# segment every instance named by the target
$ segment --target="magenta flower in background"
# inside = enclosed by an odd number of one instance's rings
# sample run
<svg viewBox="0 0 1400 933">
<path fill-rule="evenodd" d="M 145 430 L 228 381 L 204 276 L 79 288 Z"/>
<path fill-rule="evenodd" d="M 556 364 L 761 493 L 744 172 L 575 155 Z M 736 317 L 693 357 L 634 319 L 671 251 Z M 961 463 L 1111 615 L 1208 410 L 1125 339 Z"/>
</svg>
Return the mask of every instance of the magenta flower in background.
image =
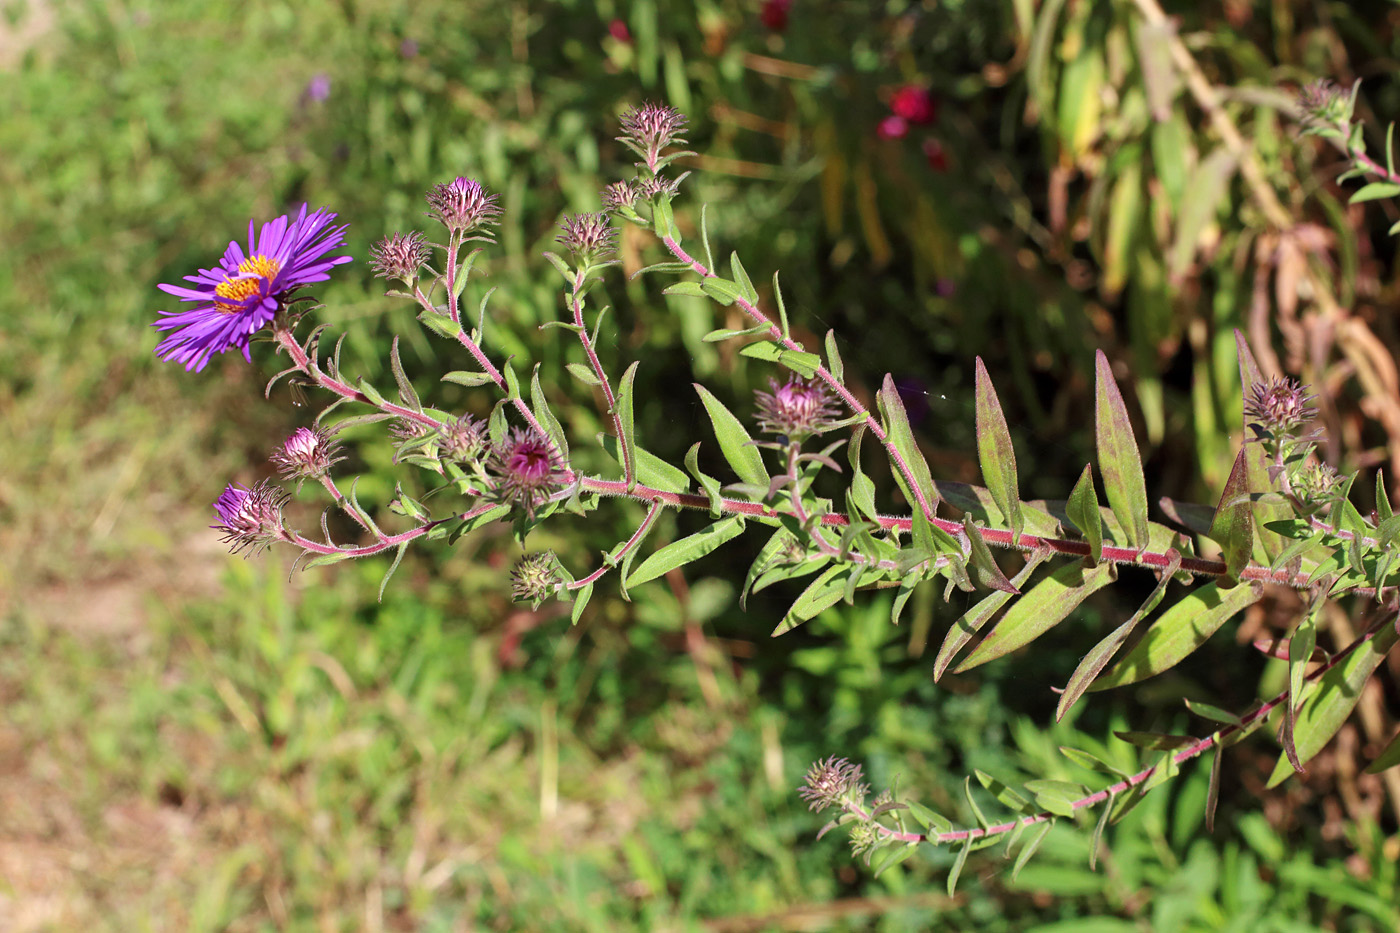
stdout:
<svg viewBox="0 0 1400 933">
<path fill-rule="evenodd" d="M 913 125 L 926 125 L 934 122 L 937 117 L 937 101 L 927 89 L 914 85 L 905 85 L 896 90 L 892 95 L 890 101 L 891 113 Z"/>
<path fill-rule="evenodd" d="M 628 27 L 625 21 L 619 18 L 611 20 L 608 27 L 609 33 L 616 41 L 629 45 L 632 44 L 632 38 Z"/>
<path fill-rule="evenodd" d="M 327 280 L 332 267 L 352 260 L 350 256 L 325 257 L 332 250 L 343 245 L 345 226 L 331 227 L 336 214 L 321 209 L 309 214 L 305 204 L 293 221 L 287 214 L 263 224 L 255 239 L 255 223 L 250 221 L 246 252 L 237 241 L 231 241 L 217 268 L 199 270 L 197 275 L 184 277 L 194 287 L 162 284 L 158 288 L 196 306 L 177 312 L 160 311 L 161 318 L 151 325 L 159 330 L 172 332 L 154 350 L 161 359 L 182 363 L 188 371 L 201 371 L 213 355 L 237 348 L 250 361 L 249 343 L 251 336 L 271 322 L 292 291 L 306 285 Z"/>
<path fill-rule="evenodd" d="M 766 0 L 760 10 L 759 17 L 762 24 L 770 30 L 776 32 L 784 32 L 787 28 L 792 0 Z"/>
</svg>

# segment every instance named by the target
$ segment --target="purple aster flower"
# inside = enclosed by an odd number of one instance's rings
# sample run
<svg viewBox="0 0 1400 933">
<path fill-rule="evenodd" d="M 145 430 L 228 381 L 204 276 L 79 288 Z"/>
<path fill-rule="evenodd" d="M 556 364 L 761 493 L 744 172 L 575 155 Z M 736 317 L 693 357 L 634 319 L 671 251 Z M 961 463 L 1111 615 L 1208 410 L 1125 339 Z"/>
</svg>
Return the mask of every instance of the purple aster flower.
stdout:
<svg viewBox="0 0 1400 933">
<path fill-rule="evenodd" d="M 282 523 L 282 508 L 290 497 L 286 492 L 266 481 L 261 481 L 250 489 L 236 484 L 230 484 L 213 504 L 220 522 L 209 527 L 225 533 L 223 541 L 229 545 L 232 554 L 246 549 L 250 555 L 263 549 L 270 543 L 285 536 Z"/>
<path fill-rule="evenodd" d="M 564 484 L 566 473 L 559 452 L 550 440 L 535 430 L 518 428 L 513 430 L 508 438 L 493 451 L 489 468 L 497 483 L 497 488 L 504 499 L 522 504 L 528 512 Z"/>
<path fill-rule="evenodd" d="M 230 242 L 217 268 L 199 270 L 197 275 L 184 277 L 195 287 L 161 284 L 158 288 L 196 306 L 177 312 L 159 311 L 162 317 L 151 325 L 162 331 L 173 331 L 155 348 L 158 357 L 183 363 L 188 371 L 202 371 L 214 353 L 237 349 L 250 361 L 250 337 L 272 321 L 292 291 L 306 285 L 327 280 L 332 267 L 352 260 L 350 256 L 325 256 L 343 243 L 345 226 L 330 226 L 337 215 L 320 209 L 310 214 L 305 204 L 294 220 L 284 215 L 262 225 L 255 238 L 255 223 L 250 221 L 246 252 L 237 241 Z"/>
<path fill-rule="evenodd" d="M 830 429 L 839 412 L 831 393 L 824 384 L 794 376 L 781 386 L 774 380 L 770 380 L 771 392 L 756 391 L 757 422 L 761 431 L 786 436 L 795 441 L 799 441 L 809 435 L 820 434 Z"/>
</svg>

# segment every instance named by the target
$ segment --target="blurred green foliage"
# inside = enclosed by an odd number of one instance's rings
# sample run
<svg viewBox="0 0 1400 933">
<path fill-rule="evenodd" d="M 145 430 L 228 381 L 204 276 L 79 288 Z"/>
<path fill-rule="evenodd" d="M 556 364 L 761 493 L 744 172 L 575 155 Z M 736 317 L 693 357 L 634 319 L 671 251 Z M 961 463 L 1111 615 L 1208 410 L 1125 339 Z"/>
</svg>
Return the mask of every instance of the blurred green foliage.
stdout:
<svg viewBox="0 0 1400 933">
<path fill-rule="evenodd" d="M 1259 233 L 1241 192 L 1229 186 L 1200 219 L 1223 246 L 1208 250 L 1181 232 L 1183 205 L 1151 200 L 1209 162 L 1210 142 L 1179 96 L 1170 121 L 1147 120 L 1145 74 L 1119 65 L 1138 36 L 1128 3 L 824 3 L 819 14 L 798 2 L 786 33 L 766 31 L 749 2 L 242 3 L 67 0 L 43 6 L 56 20 L 9 72 L 0 128 L 0 538 L 0 691 L 28 802 L 0 823 L 8 841 L 44 839 L 45 813 L 90 857 L 58 926 L 173 929 L 617 929 L 927 928 L 1091 929 L 1080 917 L 1101 914 L 1099 929 L 1393 929 L 1394 867 L 1376 830 L 1353 827 L 1370 879 L 1351 882 L 1307 809 L 1290 838 L 1251 815 L 1207 838 L 1193 821 L 1205 774 L 1151 797 L 1114 835 L 1114 861 L 1090 874 L 1078 837 L 1057 832 L 1017 883 L 991 850 L 953 903 L 941 897 L 942 851 L 871 879 L 816 829 L 792 791 L 808 761 L 835 752 L 865 760 L 872 778 L 949 802 L 970 769 L 1039 771 L 1064 766 L 1037 729 L 1053 707 L 1045 672 L 1069 671 L 1085 644 L 1053 644 L 974 676 L 932 685 L 922 645 L 962 608 L 925 601 L 908 631 L 893 629 L 878 598 L 771 645 L 764 637 L 781 605 L 757 598 L 740 614 L 731 585 L 744 552 L 710 557 L 689 580 L 652 583 L 626 603 L 597 597 L 582 625 L 513 609 L 501 595 L 512 545 L 494 532 L 410 561 L 377 605 L 377 564 L 322 570 L 286 586 L 278 563 L 227 561 L 189 543 L 209 539 L 207 503 L 306 415 L 279 387 L 268 406 L 256 394 L 273 361 L 224 359 L 196 378 L 154 360 L 155 285 L 209 264 L 244 226 L 307 201 L 341 211 L 358 258 L 383 233 L 423 225 L 421 191 L 463 173 L 501 192 L 508 219 L 488 256 L 491 353 L 559 370 L 577 351 L 534 330 L 559 314 L 560 295 L 539 260 L 561 212 L 594 209 L 597 189 L 629 171 L 613 125 L 626 104 L 662 98 L 690 113 L 697 152 L 682 222 L 697 227 L 701 203 L 720 249 L 738 249 L 757 281 L 779 269 L 797 327 L 838 333 L 848 368 L 874 384 L 889 369 L 925 402 L 919 427 L 939 476 L 972 481 L 971 358 L 982 354 L 1004 391 L 1030 495 L 1063 496 L 1085 459 L 1089 358 L 1099 345 L 1128 367 L 1162 493 L 1207 497 L 1236 411 L 1229 330 L 1246 322 L 1254 273 L 1232 264 Z M 767 377 L 699 340 L 723 319 L 706 302 L 658 298 L 643 280 L 611 282 L 610 369 L 641 358 L 639 430 L 647 447 L 677 460 L 704 420 L 682 375 L 690 371 L 730 401 Z M 1212 72 L 1259 86 L 1326 71 L 1325 36 L 1368 61 L 1389 53 L 1358 10 L 1314 20 L 1301 4 L 1272 3 L 1236 29 L 1220 10 L 1177 9 L 1207 40 Z M 388 334 L 403 333 L 409 370 L 420 377 L 452 368 L 453 349 L 429 339 L 358 262 L 318 293 L 356 371 L 382 380 Z M 1369 267 L 1365 229 L 1338 209 L 1266 98 L 1236 101 L 1288 202 L 1328 218 L 1349 280 Z M 942 103 L 938 122 L 895 140 L 878 135 L 893 88 L 926 84 Z M 556 545 L 570 563 L 587 564 L 641 513 L 625 508 Z M 1162 686 L 1163 708 L 1196 682 L 1253 687 L 1266 665 L 1225 673 L 1206 655 Z M 365 502 L 391 494 L 387 456 L 372 444 L 351 464 Z M 1095 706 L 1053 740 L 1086 745 L 1112 721 Z M 589 398 L 561 410 L 578 438 L 601 429 Z M 1374 456 L 1375 426 L 1353 416 L 1352 459 Z M 60 621 L 100 616 L 90 594 L 123 617 L 115 631 Z M 472 408 L 486 399 L 444 385 L 436 404 Z M 686 533 L 691 518 L 665 515 L 656 540 Z M 164 829 L 123 836 L 126 809 Z M 629 238 L 622 257 L 633 270 L 655 251 Z M 1381 112 L 1400 112 L 1389 77 L 1377 82 Z M 1245 785 L 1227 791 L 1226 812 L 1253 808 Z"/>
</svg>

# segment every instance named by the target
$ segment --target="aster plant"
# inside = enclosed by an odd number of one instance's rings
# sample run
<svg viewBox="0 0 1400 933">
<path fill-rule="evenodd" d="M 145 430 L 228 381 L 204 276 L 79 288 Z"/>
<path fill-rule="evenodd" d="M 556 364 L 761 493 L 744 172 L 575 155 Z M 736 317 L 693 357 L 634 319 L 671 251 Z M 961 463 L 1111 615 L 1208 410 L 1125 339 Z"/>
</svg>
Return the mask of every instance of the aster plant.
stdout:
<svg viewBox="0 0 1400 933">
<path fill-rule="evenodd" d="M 313 426 L 292 434 L 271 458 L 287 481 L 313 480 L 361 529 L 349 543 L 296 532 L 283 517 L 289 496 L 273 483 L 229 487 L 215 504 L 219 529 L 236 553 L 289 543 L 312 565 L 392 554 L 386 584 L 408 545 L 457 536 L 506 520 L 527 552 L 510 576 L 509 591 L 522 602 L 565 601 L 576 624 L 600 581 L 612 574 L 623 593 L 685 566 L 750 530 L 767 536 L 741 586 L 741 603 L 753 592 L 788 584 L 798 591 L 771 633 L 778 636 L 872 590 L 891 590 L 891 625 L 921 586 L 977 595 L 949 629 L 929 670 L 933 679 L 977 668 L 1021 649 L 1073 616 L 1088 597 L 1130 574 L 1156 581 L 1145 601 L 1088 650 L 1051 699 L 1060 719 L 1091 693 L 1132 686 L 1173 668 L 1273 587 L 1294 588 L 1306 597 L 1286 646 L 1266 649 L 1288 660 L 1288 686 L 1238 714 L 1195 702 L 1188 710 L 1207 724 L 1198 734 L 1118 732 L 1139 758 L 1123 772 L 1081 749 L 1063 749 L 1070 766 L 1107 775 L 1098 788 L 1059 779 L 1014 786 L 978 771 L 976 777 L 1003 812 L 989 816 L 970 789 L 966 812 L 947 815 L 888 790 L 870 800 L 861 766 L 836 757 L 814 765 L 799 793 L 815 809 L 837 811 L 828 828 L 845 827 L 857 853 L 881 870 L 930 845 L 956 847 L 950 890 L 971 851 L 1001 839 L 1020 868 L 1056 821 L 1092 827 L 1096 839 L 1144 795 L 1201 755 L 1214 756 L 1207 821 L 1212 820 L 1223 748 L 1267 728 L 1281 748 L 1271 784 L 1302 770 L 1349 716 L 1364 685 L 1400 637 L 1400 523 L 1377 476 L 1375 513 L 1363 516 L 1348 500 L 1352 483 L 1318 457 L 1308 390 L 1295 381 L 1264 377 L 1244 336 L 1237 336 L 1245 436 L 1214 507 L 1160 500 L 1152 518 L 1143 466 L 1127 407 L 1104 352 L 1096 356 L 1094 430 L 1098 454 L 1058 500 L 1023 500 L 1010 431 L 986 367 L 977 359 L 973 392 L 981 487 L 933 478 L 895 383 L 886 373 L 869 407 L 853 389 L 832 331 L 817 349 L 792 334 L 777 276 L 760 292 L 736 253 L 721 272 L 702 222 L 697 245 L 688 246 L 671 207 L 685 176 L 670 171 L 686 120 L 670 107 L 649 103 L 624 115 L 622 143 L 640 158 L 637 176 L 612 183 L 599 195 L 604 211 L 565 217 L 549 262 L 563 279 L 560 319 L 546 326 L 577 346 L 584 363 L 568 363 L 566 375 L 596 394 L 607 431 L 599 440 L 618 467 L 598 474 L 579 469 L 537 366 L 527 381 L 485 342 L 486 302 L 471 319 L 459 297 L 501 213 L 495 195 L 462 176 L 427 192 L 428 215 L 448 233 L 440 245 L 418 232 L 392 233 L 371 250 L 374 273 L 397 287 L 388 294 L 414 303 L 423 326 L 465 351 L 475 365 L 442 378 L 493 396 L 488 417 L 428 407 L 404 372 L 395 339 L 388 355 L 397 397 L 343 372 L 339 351 L 321 353 L 324 323 L 299 336 L 292 292 L 328 277 L 344 232 L 322 211 L 269 221 L 245 250 L 232 243 L 219 268 L 189 277 L 196 287 L 161 287 L 198 308 L 162 316 L 159 355 L 198 371 L 214 352 L 249 351 L 249 337 L 264 329 L 289 363 L 279 374 L 332 398 Z M 597 353 L 602 307 L 593 298 L 615 261 L 618 222 L 650 231 L 669 257 L 643 270 L 669 294 L 702 298 L 740 311 L 748 326 L 714 331 L 705 340 L 738 344 L 740 356 L 773 365 L 775 375 L 738 414 L 702 385 L 694 386 L 713 431 L 675 465 L 646 450 L 634 424 L 638 363 L 615 375 Z M 339 426 L 382 421 L 397 464 L 426 471 L 435 487 L 434 510 L 398 489 L 387 506 L 406 528 L 392 533 L 333 478 Z M 589 569 L 571 571 L 550 551 L 529 551 L 532 530 L 562 511 L 586 515 L 621 497 L 646 507 L 637 527 Z M 648 537 L 666 508 L 709 514 L 702 530 L 648 551 Z M 1319 645 L 1319 619 L 1328 603 L 1349 607 L 1359 620 L 1355 633 L 1329 651 Z M 906 512 L 878 502 L 871 467 L 889 469 Z M 731 475 L 714 476 L 701 467 L 700 449 L 713 445 Z M 1316 89 L 1318 120 L 1351 111 Z M 1391 742 L 1372 767 L 1400 764 L 1400 742 Z"/>
</svg>

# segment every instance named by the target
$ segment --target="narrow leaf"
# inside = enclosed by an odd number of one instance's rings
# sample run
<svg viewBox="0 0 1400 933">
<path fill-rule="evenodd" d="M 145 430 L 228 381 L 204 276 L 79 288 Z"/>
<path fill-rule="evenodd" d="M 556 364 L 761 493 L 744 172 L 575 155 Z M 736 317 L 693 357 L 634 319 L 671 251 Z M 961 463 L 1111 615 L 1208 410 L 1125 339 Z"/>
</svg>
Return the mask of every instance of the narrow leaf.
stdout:
<svg viewBox="0 0 1400 933">
<path fill-rule="evenodd" d="M 596 375 L 591 368 L 579 363 L 567 363 L 566 368 L 570 374 L 580 381 L 592 387 L 602 386 L 602 382 Z"/>
<path fill-rule="evenodd" d="M 1014 450 L 1004 414 L 982 358 L 977 356 L 975 366 L 976 416 L 976 434 L 980 466 L 987 487 L 1013 534 L 1013 540 L 1019 539 L 1024 524 L 1020 508 L 1018 477 Z"/>
<path fill-rule="evenodd" d="M 1092 465 L 1086 465 L 1074 487 L 1066 504 L 1066 512 L 1068 517 L 1090 546 L 1092 563 L 1096 564 L 1102 559 L 1103 523 L 1092 475 Z"/>
<path fill-rule="evenodd" d="M 969 841 L 963 844 L 955 860 L 947 880 L 947 892 L 949 897 L 955 896 L 956 885 L 964 867 L 972 847 Z"/>
<path fill-rule="evenodd" d="M 531 406 L 536 418 L 544 428 L 565 462 L 569 461 L 569 448 L 566 435 L 562 426 L 550 408 L 539 379 L 539 365 L 537 364 L 531 377 Z"/>
<path fill-rule="evenodd" d="M 619 427 L 622 435 L 618 440 L 621 446 L 624 473 L 629 489 L 637 482 L 636 467 L 636 453 L 637 445 L 634 426 L 634 406 L 633 401 L 635 377 L 640 361 L 634 361 L 628 368 L 620 380 L 616 402 Z"/>
<path fill-rule="evenodd" d="M 1180 567 L 1181 556 L 1174 548 L 1168 551 L 1171 561 L 1170 565 L 1161 571 L 1157 585 L 1147 599 L 1132 616 L 1086 654 L 1070 678 L 1057 706 L 1056 721 L 1060 721 L 1073 706 L 1107 665 L 1142 619 L 1160 603 L 1167 585 Z"/>
<path fill-rule="evenodd" d="M 695 388 L 704 404 L 711 421 L 723 454 L 733 470 L 745 484 L 765 489 L 769 486 L 770 478 L 763 463 L 759 448 L 755 447 L 749 434 L 736 417 L 702 386 L 695 384 Z"/>
<path fill-rule="evenodd" d="M 634 451 L 636 470 L 636 478 L 639 483 L 662 491 L 674 493 L 687 493 L 691 485 L 686 473 L 639 446 L 635 446 Z M 598 439 L 608 454 L 614 458 L 619 464 L 623 463 L 616 438 L 609 435 L 599 435 Z"/>
<path fill-rule="evenodd" d="M 1365 768 L 1365 773 L 1372 774 L 1377 774 L 1396 766 L 1400 764 L 1400 733 L 1396 734 L 1382 752 Z"/>
<path fill-rule="evenodd" d="M 1223 749 L 1217 743 L 1212 759 L 1205 813 L 1205 824 L 1207 832 L 1213 832 L 1219 795 L 1223 753 Z"/>
<path fill-rule="evenodd" d="M 808 352 L 790 350 L 771 340 L 767 340 L 748 344 L 739 351 L 741 356 L 773 362 L 792 370 L 804 378 L 812 378 L 821 364 L 821 358 L 816 354 Z"/>
<path fill-rule="evenodd" d="M 783 618 L 771 633 L 771 637 L 782 635 L 834 605 L 841 600 L 845 582 L 840 575 L 859 571 L 845 565 L 838 564 L 829 568 L 811 582 L 789 609 Z"/>
<path fill-rule="evenodd" d="M 1076 562 L 1063 565 L 1027 592 L 1010 608 L 993 629 L 955 669 L 955 673 L 962 673 L 1023 647 L 1061 621 L 1077 608 L 1087 596 L 1113 581 L 1115 574 L 1114 564 L 1106 563 L 1090 568 Z"/>
<path fill-rule="evenodd" d="M 1212 582 L 1188 593 L 1156 620 L 1139 643 L 1109 671 L 1096 681 L 1090 689 L 1095 692 L 1137 682 L 1170 669 L 1200 646 L 1227 620 L 1260 598 L 1263 588 L 1256 585 L 1239 585 L 1223 591 L 1217 582 Z"/>
<path fill-rule="evenodd" d="M 1247 451 L 1249 444 L 1241 446 L 1216 508 L 1209 534 L 1221 547 L 1229 578 L 1237 582 L 1241 570 L 1249 564 L 1254 546 L 1253 519 L 1253 504 L 1250 499 Z"/>
<path fill-rule="evenodd" d="M 1008 580 L 996 562 L 978 527 L 974 524 L 970 516 L 964 515 L 964 531 L 970 543 L 970 562 L 977 573 L 979 583 L 990 589 L 1019 594 L 1019 589 Z"/>
<path fill-rule="evenodd" d="M 1367 642 L 1350 653 L 1342 662 L 1331 668 L 1318 679 L 1317 686 L 1307 697 L 1297 715 L 1293 736 L 1298 760 L 1304 764 L 1320 751 L 1341 727 L 1359 700 L 1366 683 L 1397 640 L 1396 626 L 1387 624 L 1382 626 Z M 1278 785 L 1294 771 L 1286 756 L 1281 756 L 1266 786 L 1270 788 Z"/>
<path fill-rule="evenodd" d="M 489 375 L 483 372 L 461 371 L 452 371 L 441 377 L 441 381 L 472 387 L 483 385 L 493 381 Z"/>
<path fill-rule="evenodd" d="M 893 471 L 896 479 L 908 502 L 913 506 L 921 500 L 926 503 L 926 515 L 932 517 L 937 499 L 928 465 L 915 440 L 904 405 L 891 375 L 886 374 L 877 398 L 890 442 L 904 462 L 915 486 L 914 491 L 907 487 L 909 479 L 898 469 Z"/>
<path fill-rule="evenodd" d="M 574 601 L 571 613 L 571 624 L 576 626 L 580 620 L 583 612 L 587 605 L 593 592 L 593 583 L 588 583 L 579 589 L 574 596 Z"/>
<path fill-rule="evenodd" d="M 1385 182 L 1372 182 L 1357 190 L 1349 200 L 1348 204 L 1355 204 L 1369 201 L 1396 197 L 1400 193 L 1400 184 Z"/>
<path fill-rule="evenodd" d="M 396 334 L 391 343 L 391 352 L 390 359 L 392 372 L 398 386 L 400 398 L 406 406 L 416 411 L 422 411 L 422 404 L 403 368 L 398 350 L 399 338 Z"/>
<path fill-rule="evenodd" d="M 1018 856 L 1013 868 L 1012 881 L 1016 879 L 1022 869 L 1030 860 L 1053 827 L 1054 819 L 1048 819 L 1037 824 Z"/>
<path fill-rule="evenodd" d="M 656 578 L 669 571 L 703 557 L 743 532 L 744 520 L 738 516 L 731 516 L 713 524 L 701 531 L 676 541 L 659 549 L 650 555 L 632 573 L 627 580 L 628 587 L 633 587 Z"/>
<path fill-rule="evenodd" d="M 1129 546 L 1146 547 L 1148 542 L 1147 496 L 1141 458 L 1123 398 L 1113 377 L 1107 358 L 1101 349 L 1096 354 L 1096 437 L 1100 467 L 1110 507 L 1127 535 Z"/>
<path fill-rule="evenodd" d="M 827 367 L 838 382 L 843 381 L 844 377 L 843 363 L 837 345 L 834 330 L 829 330 L 826 336 L 825 345 L 828 363 Z"/>
<path fill-rule="evenodd" d="M 940 680 L 953 658 L 1006 603 L 1013 594 L 1007 591 L 997 591 L 988 595 L 967 611 L 949 630 L 935 659 L 933 673 L 935 682 Z M 1025 585 L 1035 570 L 1049 555 L 1049 551 L 1038 551 L 1032 553 L 1026 564 L 1011 582 L 1019 589 Z"/>
</svg>

